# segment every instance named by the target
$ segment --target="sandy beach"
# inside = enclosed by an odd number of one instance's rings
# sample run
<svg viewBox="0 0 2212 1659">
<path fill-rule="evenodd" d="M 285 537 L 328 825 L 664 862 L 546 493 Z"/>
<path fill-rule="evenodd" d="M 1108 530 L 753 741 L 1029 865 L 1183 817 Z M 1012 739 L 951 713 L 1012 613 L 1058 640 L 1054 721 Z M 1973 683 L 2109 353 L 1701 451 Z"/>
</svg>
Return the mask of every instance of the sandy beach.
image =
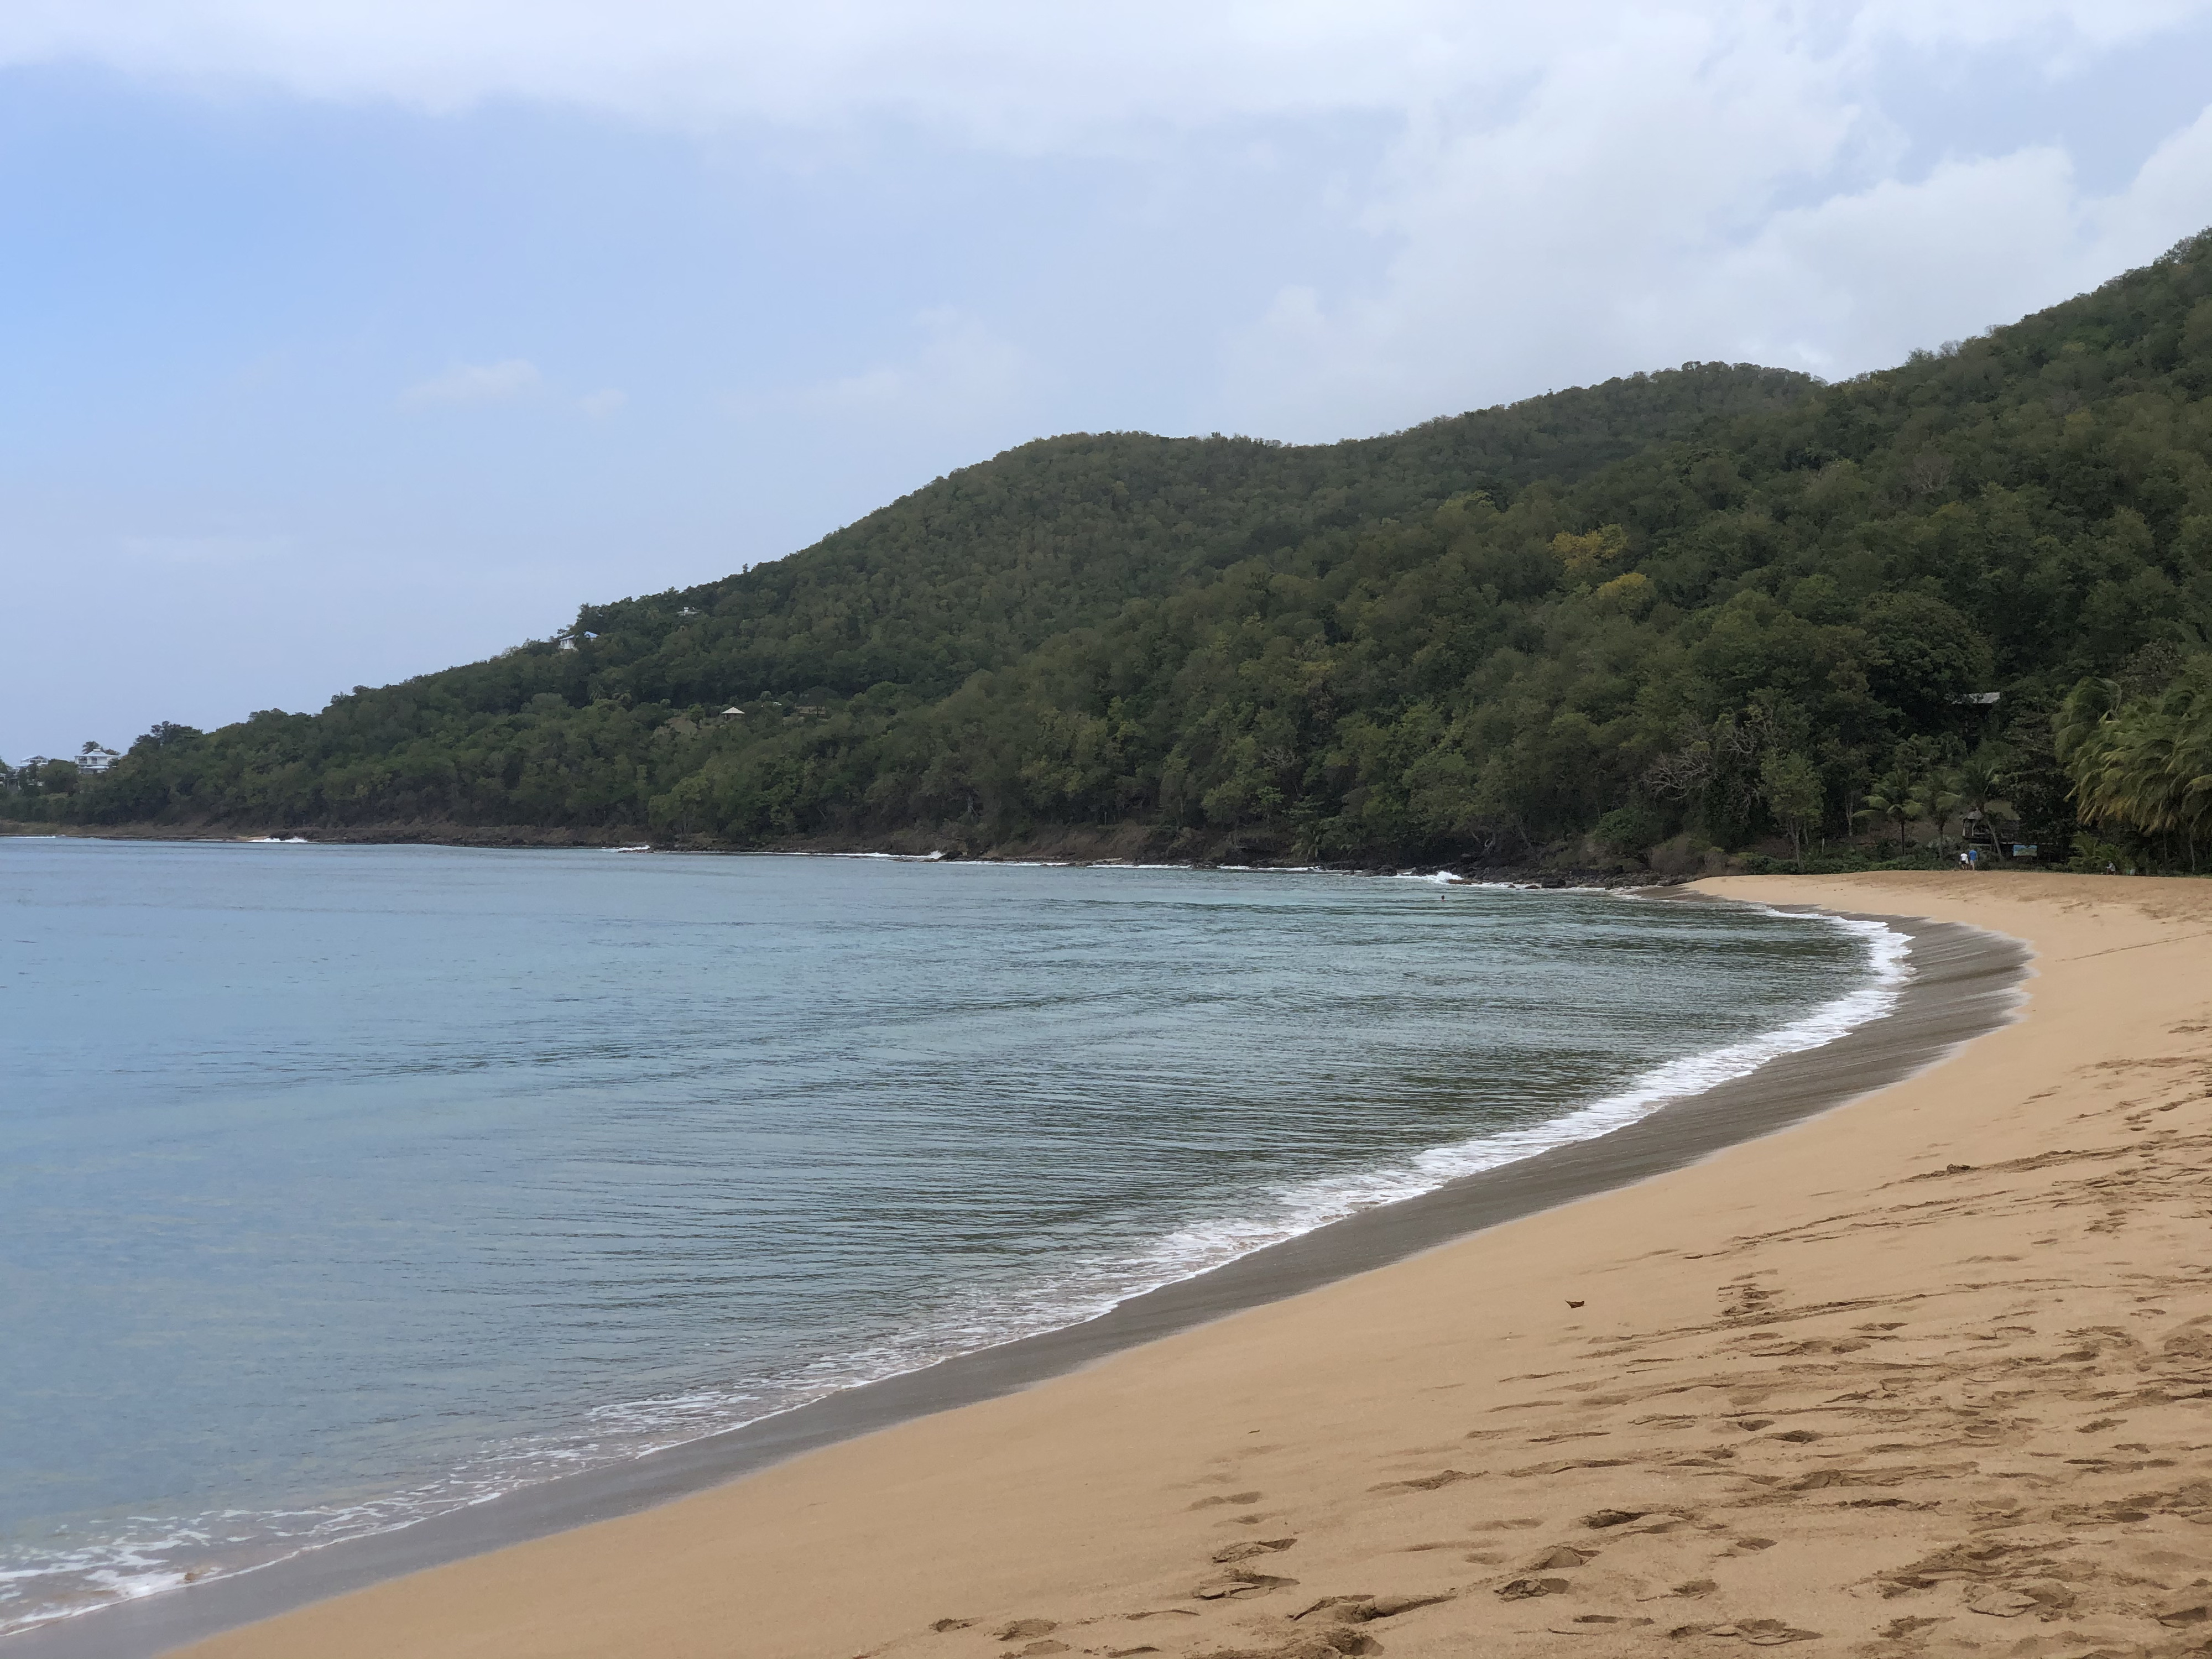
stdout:
<svg viewBox="0 0 2212 1659">
<path fill-rule="evenodd" d="M 1917 1076 L 1799 1126 L 1632 1187 L 1514 1221 L 1406 1261 L 1116 1354 L 1070 1376 L 841 1443 L 684 1500 L 363 1589 L 184 1649 L 198 1659 L 554 1659 L 554 1656 L 949 1659 L 1063 1653 L 1324 1659 L 1330 1655 L 1707 1654 L 1795 1644 L 1808 1653 L 2182 1654 L 2212 1637 L 2212 1307 L 2204 1219 L 2212 1205 L 2212 885 L 2118 878 L 1948 874 L 1711 881 L 1717 896 L 1967 923 L 2029 942 L 2036 954 L 2026 1017 Z"/>
</svg>

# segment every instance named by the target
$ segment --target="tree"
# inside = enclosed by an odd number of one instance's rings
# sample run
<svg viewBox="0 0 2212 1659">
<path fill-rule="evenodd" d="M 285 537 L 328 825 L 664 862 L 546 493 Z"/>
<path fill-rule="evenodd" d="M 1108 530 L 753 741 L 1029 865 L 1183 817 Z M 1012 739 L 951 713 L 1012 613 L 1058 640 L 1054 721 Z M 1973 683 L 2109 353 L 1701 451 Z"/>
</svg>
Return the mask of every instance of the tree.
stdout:
<svg viewBox="0 0 2212 1659">
<path fill-rule="evenodd" d="M 131 752 L 135 753 L 180 748 L 204 736 L 199 729 L 175 722 L 161 721 L 155 725 L 132 744 Z"/>
<path fill-rule="evenodd" d="M 1994 669 L 1992 648 L 1966 616 L 1942 599 L 1921 592 L 1905 591 L 1877 595 L 1861 612 L 1860 624 L 1871 638 L 1868 677 L 1874 694 L 1920 726 L 1941 726 L 1966 695 L 1983 690 Z"/>
<path fill-rule="evenodd" d="M 1921 780 L 1905 769 L 1894 768 L 1874 781 L 1865 794 L 1865 815 L 1895 826 L 1900 858 L 1910 851 L 1905 826 L 1927 816 L 1927 804 L 1921 792 Z"/>
<path fill-rule="evenodd" d="M 699 586 L 585 606 L 561 635 L 398 685 L 355 689 L 313 716 L 269 710 L 204 735 L 165 724 L 70 794 L 18 779 L 9 811 L 88 822 L 636 826 L 726 846 L 805 836 L 988 847 L 1097 829 L 1176 858 L 1319 856 L 1370 863 L 1568 857 L 1640 799 L 1663 804 L 1657 821 L 1732 848 L 1783 828 L 1801 857 L 1818 809 L 1794 819 L 1802 757 L 1850 814 L 1905 853 L 1920 817 L 1942 839 L 2010 801 L 2029 836 L 2056 849 L 2090 816 L 2137 861 L 2174 863 L 2205 834 L 2203 694 L 2190 690 L 2212 616 L 2211 232 L 2138 271 L 1949 350 L 1831 386 L 1752 366 L 1692 365 L 1333 445 L 1087 433 L 1028 443 L 930 483 L 799 552 Z M 1967 775 L 1965 738 L 1998 740 L 2012 753 L 1998 799 Z"/>
<path fill-rule="evenodd" d="M 2001 846 L 1993 823 L 1996 814 L 2012 812 L 2011 804 L 2001 798 L 2009 781 L 2013 759 L 2001 746 L 1985 741 L 1954 769 L 1948 783 L 1964 812 L 1967 826 L 1964 838 L 1970 841 L 1978 828 L 1987 834 L 1992 850 Z"/>
<path fill-rule="evenodd" d="M 2193 868 L 2197 839 L 2212 830 L 2212 653 L 2187 658 L 2168 684 L 2154 694 L 2123 701 L 2122 687 L 2110 679 L 2084 679 L 2068 697 L 2055 723 L 2060 755 L 2073 777 L 2080 813 L 2086 823 L 2179 839 Z"/>
<path fill-rule="evenodd" d="M 1796 862 L 1802 868 L 1808 834 L 1818 823 L 1825 808 L 1825 789 L 1817 767 L 1802 752 L 1769 753 L 1762 762 L 1760 775 L 1766 802 L 1791 842 Z"/>
<path fill-rule="evenodd" d="M 1940 854 L 1947 850 L 1946 832 L 1963 808 L 1964 801 L 1948 769 L 1941 769 L 1924 774 L 1917 785 L 1925 816 L 1933 826 L 1935 850 Z"/>
</svg>

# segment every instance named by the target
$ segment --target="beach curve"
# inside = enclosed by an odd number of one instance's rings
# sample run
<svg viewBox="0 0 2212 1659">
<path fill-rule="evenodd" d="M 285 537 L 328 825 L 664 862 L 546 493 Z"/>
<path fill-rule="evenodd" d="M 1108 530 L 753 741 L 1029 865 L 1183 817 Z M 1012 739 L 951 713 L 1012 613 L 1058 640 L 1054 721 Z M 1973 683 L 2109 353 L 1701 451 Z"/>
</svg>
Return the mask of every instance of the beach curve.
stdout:
<svg viewBox="0 0 2212 1659">
<path fill-rule="evenodd" d="M 1321 1298 L 1328 1298 L 1330 1291 L 1318 1291 L 1318 1297 L 1301 1297 L 1297 1303 L 1280 1303 L 1273 1310 L 1265 1310 L 1260 1314 L 1249 1314 L 1206 1328 L 1205 1332 L 1198 1332 L 1164 1343 L 1157 1343 L 1136 1354 L 1125 1354 L 1119 1359 L 1065 1380 L 1048 1389 L 1039 1389 L 1028 1395 L 1015 1395 L 1015 1401 L 998 1401 L 994 1407 L 973 1407 L 968 1411 L 954 1411 L 941 1418 L 933 1418 L 936 1425 L 947 1425 L 969 1419 L 974 1411 L 988 1411 L 1018 1406 L 1018 1401 L 1033 1401 L 1061 1393 L 1065 1389 L 1082 1389 L 1083 1385 L 1091 1385 L 1094 1378 L 1139 1358 L 1146 1358 L 1150 1356 L 1166 1356 L 1170 1350 L 1189 1343 L 1200 1343 L 1204 1345 L 1231 1332 L 1235 1332 L 1254 1318 L 1263 1318 L 1267 1312 L 1279 1312 L 1290 1307 L 1305 1310 Z M 297 1644 L 304 1639 L 311 1640 L 315 1650 L 325 1650 L 325 1645 L 334 1633 L 325 1628 L 321 1631 L 300 1631 L 299 1620 L 314 1621 L 332 1608 L 356 1608 L 362 1597 L 348 1597 L 337 1604 L 327 1604 L 325 1608 L 311 1608 L 306 1613 L 275 1621 L 255 1631 L 243 1631 L 207 1645 L 206 1652 L 299 1652 L 299 1646 L 283 1646 L 283 1644 Z M 609 1535 L 624 1526 L 645 1526 L 648 1524 L 665 1524 L 681 1510 L 688 1510 L 692 1505 L 715 1500 L 724 1500 L 731 1496 L 760 1489 L 763 1480 L 775 1480 L 779 1474 L 785 1475 L 800 1468 L 821 1468 L 823 1458 L 833 1458 L 837 1453 L 818 1453 L 816 1458 L 808 1458 L 797 1464 L 789 1464 L 781 1471 L 774 1471 L 769 1475 L 758 1475 L 755 1478 L 699 1498 L 661 1509 L 617 1524 L 617 1528 L 592 1528 L 586 1533 L 568 1533 L 568 1540 L 580 1540 L 594 1535 Z M 817 1643 L 820 1652 L 831 1652 L 841 1648 L 844 1650 L 853 1650 L 838 1627 L 842 1619 L 836 1614 L 829 1614 L 819 1607 L 811 1611 L 802 1607 L 796 1614 L 803 1628 L 775 1637 L 776 1652 L 815 1652 Z M 611 1632 L 604 1632 L 599 1637 L 581 1637 L 581 1646 L 544 1646 L 544 1631 L 532 1632 L 525 1628 L 520 1628 L 510 1634 L 514 1638 L 514 1646 L 497 1650 L 518 1652 L 616 1652 L 625 1650 L 629 1637 L 618 1637 Z M 506 1564 L 538 1547 L 526 1547 L 520 1551 L 507 1551 L 492 1558 L 482 1558 L 471 1564 L 462 1564 L 455 1568 L 442 1568 L 440 1573 L 422 1574 L 407 1583 L 413 1589 L 421 1589 L 446 1573 L 470 1573 L 473 1571 L 483 1571 L 496 1563 Z M 1455 1256 L 1461 1249 L 1467 1249 L 1468 1244 L 1434 1253 L 1397 1270 L 1390 1270 L 1385 1274 L 1370 1274 L 1354 1282 L 1358 1285 L 1382 1285 L 1387 1290 L 1391 1275 L 1416 1270 L 1446 1256 Z M 902 1437 L 931 1426 L 931 1425 L 910 1425 L 907 1429 L 884 1436 L 877 1436 L 851 1447 L 842 1447 L 841 1451 L 851 1453 L 864 1446 L 869 1449 L 887 1449 Z M 494 1633 L 477 1627 L 472 1639 L 460 1639 L 460 1626 L 473 1626 L 473 1620 L 460 1620 L 460 1623 L 452 1633 L 456 1638 L 456 1652 L 465 1647 L 471 1652 L 494 1650 L 479 1645 Z M 404 1637 L 398 1637 L 398 1632 L 384 1632 L 373 1639 L 378 1644 L 385 1644 L 387 1638 L 398 1640 L 398 1645 L 413 1651 L 426 1632 L 410 1632 Z M 713 1650 L 729 1650 L 732 1652 L 747 1652 L 762 1650 L 747 1641 L 742 1641 L 735 1646 L 701 1646 L 695 1648 L 685 1643 L 680 1650 L 709 1652 Z M 699 1617 L 713 1620 L 717 1616 L 713 1605 L 724 1600 L 723 1595 L 707 1595 L 708 1606 L 699 1608 Z M 1401 1238 L 1401 1255 L 1410 1255 L 1425 1247 L 1422 1241 L 1408 1241 Z M 768 1606 L 759 1595 L 738 1593 L 741 1606 Z M 1596 1207 L 1612 1206 L 1633 1194 L 1620 1194 L 1604 1202 L 1604 1206 L 1579 1206 L 1578 1212 L 1589 1212 Z M 1212 1310 L 1199 1310 L 1196 1318 L 1188 1318 L 1182 1322 L 1197 1322 L 1197 1318 L 1218 1318 L 1218 1306 Z M 1562 1197 L 1574 1197 L 1570 1192 L 1552 1192 L 1547 1197 L 1540 1197 L 1540 1203 L 1558 1203 Z M 1339 1260 L 1333 1275 L 1324 1271 L 1321 1276 L 1321 1283 L 1325 1283 L 1330 1276 L 1343 1276 L 1343 1264 Z M 1291 1290 L 1298 1290 L 1298 1285 L 1276 1285 L 1271 1294 L 1290 1294 Z M 1225 1601 L 1235 1601 L 1242 1605 L 1249 1596 L 1242 1592 L 1225 1597 Z M 1463 1232 L 1467 1228 L 1467 1218 L 1461 1217 L 1450 1232 Z M 1514 1233 L 1517 1228 L 1504 1228 L 1500 1234 L 1484 1234 L 1484 1240 Z M 668 1606 L 668 1600 L 662 1595 L 653 1595 L 656 1606 Z M 276 1641 L 280 1646 L 252 1646 L 255 1641 Z M 565 1540 L 544 1540 L 547 1547 L 556 1547 Z M 1395 1210 L 1416 1210 L 1417 1206 L 1395 1206 Z M 800 1641 L 808 1646 L 784 1646 L 791 1641 Z M 1762 898 L 1775 898 L 1771 890 L 1769 894 L 1758 894 Z M 1855 1082 L 1870 1082 L 1863 1074 Z M 1690 1152 L 1690 1157 L 1701 1157 L 1705 1152 Z M 939 1637 L 948 1632 L 931 1632 L 931 1637 Z M 1474 1225 L 1486 1225 L 1486 1222 L 1478 1219 Z M 1082 1363 L 1082 1356 L 1075 1356 L 1074 1363 Z M 591 1646 L 593 1641 L 599 1641 L 599 1646 Z M 723 1613 L 728 1613 L 728 1606 L 723 1606 Z M 956 1617 L 956 1614 L 942 1614 L 942 1617 Z M 1501 1217 L 1489 1217 L 1490 1222 Z M 1981 1024 L 1989 1024 L 1985 1017 Z M 1338 1290 L 1345 1290 L 1345 1285 L 1338 1285 Z M 392 1650 L 392 1646 L 385 1646 L 385 1650 Z M 422 1650 L 434 1650 L 434 1648 L 422 1648 Z M 1470 1243 L 1483 1243 L 1479 1239 Z M 1018 1386 L 1018 1379 L 1010 1384 Z M 753 1577 L 748 1572 L 743 1577 Z M 379 1593 L 372 1589 L 372 1597 Z M 629 1555 L 623 1547 L 623 1555 Z M 1735 1133 L 1744 1133 L 1740 1127 Z M 1627 1179 L 1636 1179 L 1632 1174 Z M 1647 1193 L 1651 1188 L 1643 1188 Z M 1398 1218 L 1394 1213 L 1389 1218 Z M 16 1644 L 8 1644 L 12 1649 Z M 1759 1073 L 1765 1079 L 1766 1073 Z M 246 1646 L 236 1646 L 244 1643 Z M 817 1624 L 821 1626 L 817 1632 Z"/>
<path fill-rule="evenodd" d="M 205 1655 L 289 1653 L 999 1652 L 990 1632 L 1029 1625 L 1011 1650 L 1298 1653 L 1318 1639 L 1310 1621 L 1406 1652 L 1449 1651 L 1478 1632 L 1495 1651 L 1623 1642 L 1652 1631 L 1624 1582 L 1656 1583 L 1638 1560 L 1691 1547 L 1744 1563 L 1661 1611 L 1701 1639 L 1832 1641 L 1806 1613 L 1728 1612 L 1735 1585 L 1790 1560 L 1782 1521 L 1838 1507 L 1810 1497 L 1838 1486 L 1889 1493 L 1935 1480 L 1934 1464 L 1835 1467 L 1839 1431 L 1750 1426 L 1744 1406 L 1626 1424 L 1609 1389 L 1649 1396 L 1659 1367 L 1753 1364 L 1747 1380 L 1697 1382 L 1688 1391 L 1766 1389 L 1765 1410 L 1783 1411 L 1772 1372 L 1851 1370 L 1913 1322 L 1826 1325 L 1872 1305 L 1865 1297 L 1803 1303 L 1759 1261 L 1845 1238 L 1847 1220 L 1805 1237 L 1806 1206 L 1927 1176 L 1928 1092 L 1969 1066 L 1960 1060 L 1801 1127 L 1601 1199 L 1531 1215 L 1445 1248 L 1121 1354 L 1054 1383 L 841 1445 L 684 1502 L 427 1573 L 204 1644 Z M 2190 894 L 2177 885 L 1942 877 L 1718 885 L 1723 895 L 1879 912 L 1895 907 L 2034 939 L 2048 962 L 2073 962 L 2050 938 L 2088 933 L 2132 955 L 2125 1017 L 2097 1027 L 2106 1045 L 2203 992 L 2155 957 L 2202 947 L 2202 917 L 2148 915 L 2146 892 Z M 2045 966 L 2036 1016 L 1974 1047 L 1966 1097 L 1990 1091 L 1991 1053 L 2077 1041 L 2084 972 Z M 1659 1522 L 1580 1528 L 1569 1510 L 1601 1488 Z M 1293 1620 L 1294 1601 L 1370 1591 L 1449 1599 L 1386 1614 L 1355 1599 Z M 1684 1324 L 1686 1280 L 1711 1301 L 1713 1270 L 1686 1264 L 1728 1259 L 1727 1304 Z M 1526 1534 L 1553 1557 L 1589 1553 L 1589 1565 L 1539 1571 L 1493 1545 Z M 1568 1362 L 1537 1401 L 1507 1400 L 1534 1353 Z M 1858 1519 L 1924 1513 L 1918 1495 L 1845 1498 Z M 1773 1540 L 1718 1539 L 1738 1508 L 1772 1510 Z M 1945 1135 L 1977 1133 L 1972 1099 L 1935 1114 Z M 1735 1352 L 1790 1328 L 1793 1354 Z M 2047 1585 L 2023 1607 L 1999 1616 L 2040 1618 L 2059 1598 Z M 1727 1232 L 1747 1216 L 1787 1222 L 1778 1231 Z M 1768 1466 L 1834 1476 L 1806 1486 Z M 1399 1521 L 1437 1534 L 1406 1541 Z M 1930 1589 L 1959 1581 L 1928 1568 Z"/>
</svg>

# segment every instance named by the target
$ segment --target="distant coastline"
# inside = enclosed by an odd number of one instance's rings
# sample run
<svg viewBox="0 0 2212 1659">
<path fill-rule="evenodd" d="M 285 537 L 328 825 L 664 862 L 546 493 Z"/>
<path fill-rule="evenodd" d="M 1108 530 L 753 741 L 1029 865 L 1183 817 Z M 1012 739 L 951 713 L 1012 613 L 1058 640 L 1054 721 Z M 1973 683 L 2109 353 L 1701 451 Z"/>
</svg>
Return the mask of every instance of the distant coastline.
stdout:
<svg viewBox="0 0 2212 1659">
<path fill-rule="evenodd" d="M 919 834 L 799 838 L 766 846 L 726 845 L 698 838 L 668 838 L 636 826 L 583 828 L 404 823 L 342 827 L 201 825 L 86 825 L 0 821 L 0 836 L 128 842 L 233 843 L 292 841 L 324 845 L 433 846 L 489 849 L 637 849 L 683 854 L 929 857 L 988 862 L 1043 861 L 1073 865 L 1142 863 L 1166 867 L 1310 870 L 1347 874 L 1394 874 L 1405 867 L 1383 861 L 1305 863 L 1277 848 L 1257 847 L 1234 836 L 1210 838 L 1208 851 L 1162 852 L 1159 836 L 1132 827 L 1093 834 L 1060 832 L 977 850 Z M 1710 871 L 1662 872 L 1618 866 L 1577 868 L 1543 865 L 1490 866 L 1449 862 L 1437 866 L 1463 879 L 1544 889 L 1658 889 L 1681 885 Z"/>
</svg>

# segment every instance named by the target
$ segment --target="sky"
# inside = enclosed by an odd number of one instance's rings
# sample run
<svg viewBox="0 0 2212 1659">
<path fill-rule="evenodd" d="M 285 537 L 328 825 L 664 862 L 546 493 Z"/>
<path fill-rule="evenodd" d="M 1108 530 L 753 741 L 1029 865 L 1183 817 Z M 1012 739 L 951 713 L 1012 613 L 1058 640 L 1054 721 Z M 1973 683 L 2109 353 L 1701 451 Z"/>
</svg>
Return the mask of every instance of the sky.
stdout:
<svg viewBox="0 0 2212 1659">
<path fill-rule="evenodd" d="M 1107 0 L 1081 8 L 1002 0 L 4 0 L 0 41 L 0 758 L 127 743 L 158 720 L 207 726 L 472 659 L 566 626 L 580 605 L 704 580 L 793 551 L 934 477 L 1040 434 L 1109 428 L 1331 441 L 1688 360 L 1759 361 L 1841 379 L 2070 297 L 2212 223 L 2212 0 L 1824 0 L 1824 3 L 1437 3 L 1431 0 Z"/>
</svg>

